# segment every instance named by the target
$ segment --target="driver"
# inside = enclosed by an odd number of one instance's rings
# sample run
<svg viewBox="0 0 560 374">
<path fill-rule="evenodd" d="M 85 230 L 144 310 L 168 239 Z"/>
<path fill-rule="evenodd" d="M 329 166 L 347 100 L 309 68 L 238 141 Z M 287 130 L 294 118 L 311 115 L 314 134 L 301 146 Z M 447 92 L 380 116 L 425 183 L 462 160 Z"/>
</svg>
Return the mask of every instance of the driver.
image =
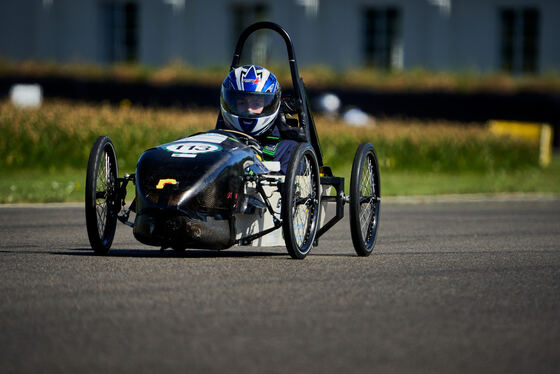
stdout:
<svg viewBox="0 0 560 374">
<path fill-rule="evenodd" d="M 257 139 L 262 146 L 263 156 L 267 161 L 280 161 L 281 171 L 285 174 L 288 166 L 290 157 L 292 152 L 298 144 L 295 140 L 282 139 L 279 129 L 279 123 L 282 119 L 283 115 L 280 110 L 281 104 L 281 91 L 277 78 L 267 69 L 259 66 L 251 65 L 246 65 L 231 70 L 221 86 L 221 112 L 223 121 L 218 121 L 216 128 L 221 129 L 228 129 L 242 132 Z"/>
</svg>

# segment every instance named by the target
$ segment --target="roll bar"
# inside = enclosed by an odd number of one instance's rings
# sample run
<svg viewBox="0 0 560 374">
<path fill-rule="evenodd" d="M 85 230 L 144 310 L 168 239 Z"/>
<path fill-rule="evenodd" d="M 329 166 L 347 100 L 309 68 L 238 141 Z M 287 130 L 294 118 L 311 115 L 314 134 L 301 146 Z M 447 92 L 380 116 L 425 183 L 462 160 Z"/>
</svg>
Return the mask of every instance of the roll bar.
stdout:
<svg viewBox="0 0 560 374">
<path fill-rule="evenodd" d="M 253 32 L 263 29 L 268 29 L 277 32 L 284 40 L 287 50 L 294 93 L 294 98 L 297 104 L 298 117 L 300 126 L 304 128 L 307 140 L 311 144 L 315 151 L 318 160 L 319 166 L 323 166 L 323 160 L 318 137 L 310 109 L 310 107 L 302 78 L 299 75 L 293 43 L 287 31 L 278 24 L 271 22 L 257 22 L 244 29 L 238 39 L 232 60 L 231 69 L 234 69 L 238 67 L 244 45 L 247 39 Z"/>
</svg>

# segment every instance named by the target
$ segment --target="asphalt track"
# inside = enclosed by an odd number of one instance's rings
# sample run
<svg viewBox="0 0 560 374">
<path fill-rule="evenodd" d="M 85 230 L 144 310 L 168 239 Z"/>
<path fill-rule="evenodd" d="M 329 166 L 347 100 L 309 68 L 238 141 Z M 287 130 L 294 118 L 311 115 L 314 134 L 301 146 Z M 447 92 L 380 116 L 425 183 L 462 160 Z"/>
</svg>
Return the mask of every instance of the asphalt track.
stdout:
<svg viewBox="0 0 560 374">
<path fill-rule="evenodd" d="M 82 207 L 0 207 L 0 372 L 66 372 L 303 373 L 560 373 L 560 200 L 409 204 L 383 204 L 376 254 L 364 259 L 354 255 L 347 220 L 336 225 L 304 261 L 290 260 L 283 247 L 266 250 L 189 251 L 182 255 L 142 246 L 133 239 L 131 229 L 120 224 L 110 256 L 94 256 L 88 246 Z"/>
</svg>

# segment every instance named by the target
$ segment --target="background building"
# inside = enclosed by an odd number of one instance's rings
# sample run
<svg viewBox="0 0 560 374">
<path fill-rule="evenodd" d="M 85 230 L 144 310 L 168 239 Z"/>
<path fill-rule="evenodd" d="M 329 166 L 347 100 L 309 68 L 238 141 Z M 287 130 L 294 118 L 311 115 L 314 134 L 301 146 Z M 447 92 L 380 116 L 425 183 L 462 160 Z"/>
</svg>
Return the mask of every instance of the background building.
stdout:
<svg viewBox="0 0 560 374">
<path fill-rule="evenodd" d="M 158 66 L 178 59 L 195 66 L 221 66 L 229 64 L 237 36 L 244 27 L 257 20 L 269 20 L 283 25 L 293 37 L 300 65 L 326 65 L 342 69 L 355 67 L 374 66 L 385 69 L 405 69 L 421 67 L 429 69 L 490 71 L 503 70 L 514 73 L 560 71 L 560 44 L 556 38 L 560 33 L 560 0 L 288 0 L 282 1 L 262 0 L 1 0 L 0 5 L 0 58 L 11 60 L 43 60 L 65 62 L 111 63 L 129 61 Z M 246 57 L 259 64 L 285 57 L 284 47 L 277 36 L 265 33 L 254 36 Z"/>
</svg>

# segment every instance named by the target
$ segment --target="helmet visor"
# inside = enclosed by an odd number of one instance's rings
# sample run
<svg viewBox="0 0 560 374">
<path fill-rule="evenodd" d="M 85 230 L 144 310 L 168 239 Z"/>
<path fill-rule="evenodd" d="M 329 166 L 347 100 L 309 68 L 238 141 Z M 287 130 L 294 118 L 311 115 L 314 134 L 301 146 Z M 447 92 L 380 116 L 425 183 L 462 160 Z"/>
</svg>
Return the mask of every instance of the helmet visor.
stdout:
<svg viewBox="0 0 560 374">
<path fill-rule="evenodd" d="M 276 112 L 280 104 L 279 95 L 276 93 L 270 93 L 238 91 L 230 88 L 226 88 L 222 86 L 222 93 L 221 97 L 222 105 L 229 113 L 242 117 L 249 118 L 258 118 L 270 115 Z"/>
</svg>

